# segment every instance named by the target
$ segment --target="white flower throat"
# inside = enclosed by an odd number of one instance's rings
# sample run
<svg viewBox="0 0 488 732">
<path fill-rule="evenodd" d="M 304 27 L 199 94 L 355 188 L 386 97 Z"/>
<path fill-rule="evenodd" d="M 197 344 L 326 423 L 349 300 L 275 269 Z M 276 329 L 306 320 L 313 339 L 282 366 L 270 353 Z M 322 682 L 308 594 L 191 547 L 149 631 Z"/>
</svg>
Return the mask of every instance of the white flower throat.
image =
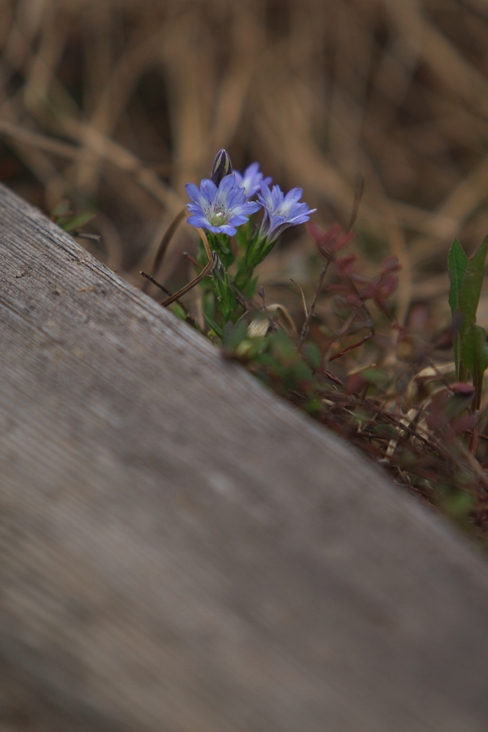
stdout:
<svg viewBox="0 0 488 732">
<path fill-rule="evenodd" d="M 218 226 L 225 222 L 226 221 L 226 217 L 224 213 L 220 211 L 216 211 L 212 216 L 210 220 L 210 223 L 214 226 Z"/>
</svg>

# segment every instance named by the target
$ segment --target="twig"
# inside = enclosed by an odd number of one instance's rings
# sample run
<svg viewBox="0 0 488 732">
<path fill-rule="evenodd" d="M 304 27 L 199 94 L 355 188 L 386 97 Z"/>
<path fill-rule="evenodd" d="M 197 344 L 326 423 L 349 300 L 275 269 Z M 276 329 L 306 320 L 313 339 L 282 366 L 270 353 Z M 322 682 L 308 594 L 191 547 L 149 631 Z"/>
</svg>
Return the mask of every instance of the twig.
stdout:
<svg viewBox="0 0 488 732">
<path fill-rule="evenodd" d="M 201 264 L 192 256 L 187 252 L 186 251 L 182 253 L 182 256 L 188 261 L 200 270 L 203 268 Z"/>
<path fill-rule="evenodd" d="M 188 292 L 200 282 L 211 272 L 214 265 L 214 261 L 213 254 L 211 250 L 205 233 L 203 229 L 198 229 L 202 239 L 209 260 L 205 266 L 197 276 L 186 285 L 175 293 L 172 294 L 151 276 L 141 271 L 140 274 L 157 286 L 170 296 L 160 304 L 164 307 L 167 307 L 179 299 Z M 166 247 L 171 236 L 185 212 L 184 209 L 172 223 L 165 235 L 156 256 L 156 260 L 162 248 L 163 250 L 160 259 L 164 253 L 163 244 L 167 237 Z M 170 228 L 172 232 L 168 234 Z"/>
<path fill-rule="evenodd" d="M 258 295 L 262 302 L 262 308 L 268 320 L 270 327 L 274 326 L 274 323 L 268 311 L 266 303 L 266 300 L 264 287 L 261 287 L 258 292 Z"/>
<path fill-rule="evenodd" d="M 231 283 L 231 287 L 234 294 L 239 305 L 243 307 L 245 311 L 244 315 L 251 310 L 254 306 L 252 300 L 247 300 L 242 294 L 235 286 L 235 285 Z"/>
<path fill-rule="evenodd" d="M 75 231 L 70 232 L 73 238 L 78 238 L 90 240 L 100 243 L 102 238 L 101 235 L 74 230 Z"/>
<path fill-rule="evenodd" d="M 473 456 L 477 455 L 476 454 L 478 442 L 478 437 L 477 426 L 475 425 L 471 434 L 470 447 L 470 451 Z"/>
<path fill-rule="evenodd" d="M 166 294 L 172 297 L 172 293 L 166 288 L 161 284 L 154 279 L 154 277 L 142 271 L 139 271 L 139 274 L 145 278 L 147 280 L 151 282 L 162 290 Z"/>
<path fill-rule="evenodd" d="M 173 295 L 161 303 L 162 307 L 167 307 L 177 300 L 189 291 L 205 278 L 211 271 L 214 265 L 213 260 L 214 259 L 210 259 L 206 266 L 202 270 L 199 275 L 190 282 L 185 286 L 179 290 Z"/>
<path fill-rule="evenodd" d="M 331 357 L 327 361 L 328 363 L 344 355 L 350 351 L 361 346 L 362 345 L 373 338 L 375 334 L 374 328 L 371 328 L 370 333 L 366 335 L 363 339 L 347 347 L 340 352 Z"/>
<path fill-rule="evenodd" d="M 0 120 L 0 133 L 4 135 L 41 150 L 52 153 L 61 157 L 71 159 L 83 159 L 83 149 L 79 146 L 64 142 L 48 136 L 21 127 L 6 120 Z"/>
</svg>

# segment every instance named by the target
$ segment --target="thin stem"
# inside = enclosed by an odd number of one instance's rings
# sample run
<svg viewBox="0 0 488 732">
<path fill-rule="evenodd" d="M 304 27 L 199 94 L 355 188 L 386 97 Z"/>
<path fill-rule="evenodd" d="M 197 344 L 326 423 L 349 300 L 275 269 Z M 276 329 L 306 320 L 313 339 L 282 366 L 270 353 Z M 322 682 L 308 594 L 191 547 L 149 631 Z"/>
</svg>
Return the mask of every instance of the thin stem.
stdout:
<svg viewBox="0 0 488 732">
<path fill-rule="evenodd" d="M 172 296 L 172 294 L 168 289 L 158 282 L 156 281 L 154 277 L 142 271 L 139 271 L 139 274 L 162 290 L 166 294 L 170 296 Z"/>
<path fill-rule="evenodd" d="M 308 316 L 308 309 L 307 307 L 305 295 L 302 287 L 294 280 L 290 278 L 290 281 L 298 287 L 300 291 L 302 297 L 303 309 L 304 307 L 305 318 L 309 317 Z"/>
<path fill-rule="evenodd" d="M 374 329 L 372 329 L 371 332 L 359 341 L 347 347 L 340 352 L 328 359 L 328 362 L 332 361 L 344 355 L 350 351 L 361 346 L 366 342 L 370 340 L 374 337 Z"/>
<path fill-rule="evenodd" d="M 186 214 L 186 209 L 182 209 L 177 215 L 170 224 L 163 236 L 155 256 L 151 272 L 152 276 L 156 275 L 156 274 L 159 269 L 169 244 L 176 230 Z M 148 276 L 147 280 L 151 280 Z"/>
<path fill-rule="evenodd" d="M 192 256 L 187 252 L 186 251 L 182 253 L 183 257 L 197 268 L 200 270 L 202 269 L 202 265 Z"/>
<path fill-rule="evenodd" d="M 350 232 L 352 229 L 356 220 L 359 208 L 360 203 L 364 193 L 364 176 L 359 173 L 356 179 L 355 192 L 351 214 L 350 220 L 346 229 L 346 232 Z"/>
<path fill-rule="evenodd" d="M 213 262 L 213 256 L 212 251 L 209 244 L 207 236 L 204 230 L 200 228 L 197 228 L 198 233 L 199 231 L 209 262 Z"/>
<path fill-rule="evenodd" d="M 211 271 L 213 267 L 213 259 L 210 259 L 206 266 L 202 270 L 199 275 L 173 295 L 161 303 L 162 307 L 167 307 L 185 294 L 202 281 Z"/>
<path fill-rule="evenodd" d="M 334 339 L 329 344 L 323 356 L 324 363 L 328 363 L 331 361 L 344 355 L 348 352 L 362 345 L 374 337 L 375 333 L 374 323 L 371 317 L 368 309 L 364 303 L 363 303 L 360 308 L 353 311 L 343 324 L 340 330 L 335 335 Z M 330 358 L 328 358 L 328 354 L 333 344 L 344 335 L 345 335 L 356 318 L 361 311 L 366 314 L 366 320 L 365 327 L 370 328 L 370 333 L 359 341 L 347 347 Z"/>
<path fill-rule="evenodd" d="M 324 265 L 319 275 L 316 288 L 313 296 L 307 316 L 302 328 L 298 345 L 299 350 L 300 350 L 310 330 L 310 322 L 315 310 L 317 299 L 323 284 L 324 279 L 329 267 L 331 261 L 329 258 Z"/>
</svg>

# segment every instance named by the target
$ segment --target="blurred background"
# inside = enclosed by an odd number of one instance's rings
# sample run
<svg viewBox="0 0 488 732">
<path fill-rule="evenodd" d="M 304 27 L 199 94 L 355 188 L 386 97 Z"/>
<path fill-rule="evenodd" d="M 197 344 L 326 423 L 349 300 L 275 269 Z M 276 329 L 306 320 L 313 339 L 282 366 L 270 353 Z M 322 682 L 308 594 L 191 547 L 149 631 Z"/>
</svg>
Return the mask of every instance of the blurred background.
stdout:
<svg viewBox="0 0 488 732">
<path fill-rule="evenodd" d="M 304 201 L 318 209 L 315 219 L 321 226 L 348 222 L 359 177 L 364 178 L 364 192 L 356 225 L 356 247 L 363 254 L 366 270 L 388 254 L 396 254 L 403 264 L 398 295 L 399 314 L 407 319 L 420 303 L 424 319 L 448 323 L 446 258 L 453 236 L 460 236 L 469 251 L 488 231 L 488 1 L 482 0 L 0 0 L 0 181 L 49 214 L 65 198 L 75 213 L 92 211 L 97 214 L 86 230 L 102 235 L 100 241 L 81 239 L 80 243 L 134 284 L 142 286 L 139 269 L 150 269 L 162 235 L 186 202 L 184 184 L 207 175 L 217 149 L 227 147 L 237 171 L 254 161 L 283 188 L 304 187 Z M 262 282 L 292 308 L 302 304 L 291 277 L 311 292 L 319 261 L 304 227 L 289 231 L 261 271 Z M 183 223 L 172 241 L 158 278 L 177 288 L 191 277 L 191 267 L 181 253 L 194 245 L 195 231 Z"/>
</svg>

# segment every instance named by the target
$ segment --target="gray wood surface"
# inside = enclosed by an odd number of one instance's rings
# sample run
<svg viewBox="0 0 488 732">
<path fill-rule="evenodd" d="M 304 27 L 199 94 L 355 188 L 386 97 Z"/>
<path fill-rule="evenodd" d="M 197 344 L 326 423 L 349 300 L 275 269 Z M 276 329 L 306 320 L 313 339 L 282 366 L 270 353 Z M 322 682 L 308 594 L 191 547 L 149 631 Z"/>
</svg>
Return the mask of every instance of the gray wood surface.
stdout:
<svg viewBox="0 0 488 732">
<path fill-rule="evenodd" d="M 208 342 L 103 266 L 33 208 L 0 187 L 0 730 L 99 730 L 193 732 L 483 732 L 488 729 L 488 584 L 485 560 L 454 530 L 399 490 L 352 449 L 267 392 L 237 365 L 225 362 Z"/>
</svg>

